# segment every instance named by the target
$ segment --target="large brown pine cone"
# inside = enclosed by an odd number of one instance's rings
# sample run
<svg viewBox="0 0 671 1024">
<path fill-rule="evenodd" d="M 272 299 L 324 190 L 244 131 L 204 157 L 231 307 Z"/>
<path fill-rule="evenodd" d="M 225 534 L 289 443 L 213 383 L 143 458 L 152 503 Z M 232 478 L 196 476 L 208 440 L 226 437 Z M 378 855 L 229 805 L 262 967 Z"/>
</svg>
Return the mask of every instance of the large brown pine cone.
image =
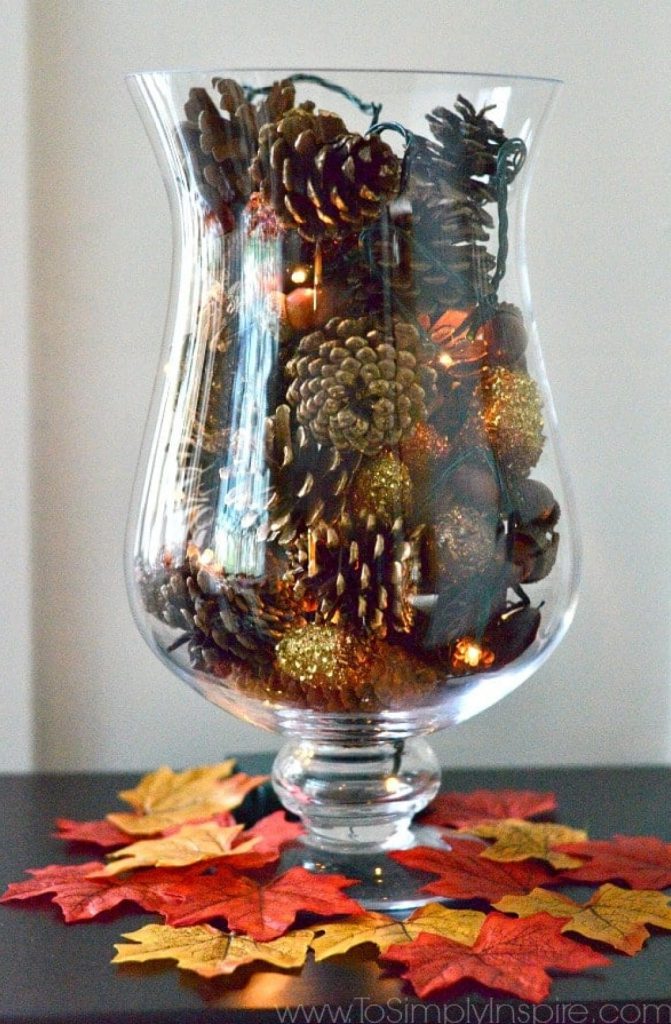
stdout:
<svg viewBox="0 0 671 1024">
<path fill-rule="evenodd" d="M 388 632 L 407 633 L 411 631 L 415 615 L 411 599 L 416 594 L 419 568 L 421 527 L 409 533 L 400 520 L 390 527 L 381 526 L 371 515 L 366 522 L 355 522 L 345 511 L 333 526 L 320 521 L 306 534 L 298 535 L 288 550 L 290 571 L 296 581 L 294 592 L 310 606 L 316 605 L 316 622 L 335 622 L 362 628 L 365 632 L 384 637 Z"/>
<path fill-rule="evenodd" d="M 295 103 L 295 90 L 293 84 L 287 81 L 276 82 L 263 100 L 255 104 L 246 100 L 241 85 L 232 79 L 214 79 L 213 84 L 220 97 L 221 112 L 205 88 L 192 88 L 184 108 L 187 120 L 180 127 L 193 176 L 200 191 L 209 206 L 217 209 L 222 203 L 232 207 L 244 205 L 252 192 L 250 166 L 258 147 L 259 131 L 262 125 L 279 117 Z"/>
<path fill-rule="evenodd" d="M 410 432 L 417 422 L 426 418 L 426 401 L 435 386 L 435 371 L 426 365 L 420 334 L 415 326 L 396 318 L 388 326 L 371 318 L 364 317 L 357 319 L 332 318 L 322 329 L 301 338 L 296 355 L 287 363 L 287 372 L 293 379 L 287 393 L 287 400 L 296 408 L 298 421 L 309 428 L 316 441 L 342 450 L 374 455 L 384 446 L 395 445 Z"/>
<path fill-rule="evenodd" d="M 286 629 L 304 622 L 291 582 L 282 580 L 274 570 L 283 571 L 279 565 L 261 579 L 227 575 L 210 569 L 204 556 L 195 545 L 190 545 L 183 563 L 177 567 L 168 561 L 153 571 L 142 573 L 139 583 L 147 612 L 182 633 L 177 642 L 189 642 L 189 649 L 195 668 L 211 668 L 223 658 L 238 660 L 259 667 L 267 666 L 277 643 Z"/>
<path fill-rule="evenodd" d="M 266 423 L 266 454 L 271 480 L 267 506 L 270 520 L 270 536 L 284 545 L 292 541 L 298 530 L 304 531 L 322 519 L 330 522 L 340 514 L 356 459 L 327 445 L 316 444 L 304 426 L 297 424 L 291 409 L 283 403 Z"/>
<path fill-rule="evenodd" d="M 297 229 L 304 238 L 313 241 L 325 236 L 347 235 L 377 218 L 384 203 L 397 193 L 400 180 L 400 162 L 390 147 L 377 136 L 364 137 L 347 131 L 345 124 L 337 115 L 324 111 L 315 112 L 313 104 L 307 103 L 286 113 L 278 122 L 268 124 L 260 131 L 259 150 L 252 166 L 252 176 L 264 197 L 272 206 L 287 227 Z"/>
<path fill-rule="evenodd" d="M 455 104 L 455 111 L 437 107 L 427 118 L 434 140 L 415 136 L 408 155 L 409 172 L 405 196 L 412 205 L 412 223 L 405 230 L 405 243 L 411 247 L 414 276 L 419 288 L 418 309 L 434 317 L 448 308 L 467 308 L 491 293 L 491 277 L 497 261 L 486 247 L 494 222 L 486 206 L 496 200 L 494 184 L 499 149 L 506 140 L 505 132 L 486 116 L 489 108 L 478 111 L 460 95 Z"/>
</svg>

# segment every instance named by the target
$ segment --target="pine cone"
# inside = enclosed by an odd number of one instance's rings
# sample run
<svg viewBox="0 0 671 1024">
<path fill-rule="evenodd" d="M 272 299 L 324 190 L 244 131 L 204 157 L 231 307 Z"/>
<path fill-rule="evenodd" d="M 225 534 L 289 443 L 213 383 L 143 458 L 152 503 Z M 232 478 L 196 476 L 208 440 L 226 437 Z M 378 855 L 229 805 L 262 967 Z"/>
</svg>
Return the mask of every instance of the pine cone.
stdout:
<svg viewBox="0 0 671 1024">
<path fill-rule="evenodd" d="M 356 524 L 344 511 L 333 526 L 320 521 L 306 534 L 298 535 L 288 550 L 290 573 L 296 581 L 293 592 L 309 606 L 316 605 L 317 622 L 357 625 L 367 632 L 383 637 L 389 632 L 409 633 L 414 621 L 412 598 L 416 592 L 416 581 L 419 575 L 419 554 L 421 527 L 408 534 L 400 520 L 389 528 L 382 527 L 371 515 L 364 523 Z"/>
<path fill-rule="evenodd" d="M 456 113 L 443 107 L 436 108 L 427 117 L 430 129 L 438 144 L 440 157 L 450 168 L 455 177 L 459 179 L 491 178 L 496 174 L 498 153 L 506 138 L 504 131 L 485 115 L 496 106 L 483 107 L 479 112 L 463 95 L 458 95 L 455 105 Z"/>
<path fill-rule="evenodd" d="M 208 566 L 196 545 L 190 545 L 184 562 L 176 567 L 168 562 L 155 571 L 142 573 L 140 584 L 145 606 L 148 613 L 183 633 L 174 646 L 188 640 L 192 658 L 198 657 L 197 667 L 211 667 L 223 657 L 267 668 L 277 642 L 288 628 L 301 624 L 303 620 L 297 599 L 293 592 L 291 582 L 279 578 L 284 568 L 278 565 L 262 579 L 227 575 Z"/>
<path fill-rule="evenodd" d="M 191 88 L 184 110 L 188 121 L 179 126 L 194 178 L 205 201 L 214 209 L 222 203 L 235 207 L 246 203 L 252 190 L 249 168 L 258 147 L 259 130 L 262 125 L 280 116 L 294 104 L 295 92 L 292 83 L 285 81 L 274 83 L 268 95 L 256 105 L 246 100 L 241 86 L 232 79 L 213 79 L 213 87 L 219 92 L 221 113 L 205 88 Z"/>
<path fill-rule="evenodd" d="M 352 457 L 327 446 L 315 444 L 303 426 L 296 425 L 289 407 L 282 404 L 267 422 L 266 444 L 267 462 L 272 476 L 267 505 L 270 518 L 270 536 L 278 539 L 281 544 L 288 544 L 299 530 L 304 530 L 322 519 L 330 522 L 340 513 L 354 465 Z"/>
<path fill-rule="evenodd" d="M 314 112 L 314 104 L 307 103 L 287 112 L 278 122 L 268 124 L 261 130 L 259 150 L 252 166 L 252 176 L 266 199 L 288 227 L 297 229 L 304 238 L 313 241 L 324 236 L 349 234 L 378 217 L 383 204 L 399 191 L 400 162 L 389 146 L 377 136 L 366 137 L 348 132 L 345 124 L 337 115 L 324 111 Z"/>
<path fill-rule="evenodd" d="M 286 398 L 296 409 L 299 422 L 309 427 L 315 440 L 344 451 L 351 450 L 373 455 L 386 445 L 394 445 L 411 431 L 415 423 L 426 418 L 426 398 L 435 385 L 435 372 L 425 365 L 419 332 L 412 324 L 396 319 L 387 331 L 372 318 L 355 319 L 332 318 L 321 330 L 301 338 L 297 353 L 287 364 L 287 372 L 293 379 Z"/>
<path fill-rule="evenodd" d="M 497 262 L 486 246 L 494 223 L 485 206 L 497 200 L 492 180 L 496 173 L 498 152 L 506 137 L 503 130 L 485 116 L 489 108 L 478 111 L 460 95 L 453 111 L 437 107 L 427 118 L 435 141 L 415 136 L 408 154 L 409 175 L 405 195 L 412 205 L 412 223 L 407 244 L 411 245 L 414 276 L 419 288 L 418 307 L 433 318 L 448 308 L 467 308 L 491 293 L 491 276 Z"/>
</svg>

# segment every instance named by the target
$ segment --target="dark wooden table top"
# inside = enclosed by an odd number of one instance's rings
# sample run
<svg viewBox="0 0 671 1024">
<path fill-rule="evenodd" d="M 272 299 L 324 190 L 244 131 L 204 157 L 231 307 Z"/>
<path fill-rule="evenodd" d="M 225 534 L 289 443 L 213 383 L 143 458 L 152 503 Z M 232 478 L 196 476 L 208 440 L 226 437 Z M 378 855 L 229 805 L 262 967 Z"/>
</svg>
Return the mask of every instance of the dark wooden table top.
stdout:
<svg viewBox="0 0 671 1024">
<path fill-rule="evenodd" d="M 514 999 L 467 995 L 469 990 L 427 1001 L 434 1005 L 425 1016 L 400 978 L 382 974 L 372 953 L 368 957 L 359 950 L 317 965 L 310 963 L 298 973 L 244 967 L 227 979 L 203 980 L 170 964 L 109 966 L 114 944 L 121 935 L 157 918 L 126 913 L 129 904 L 90 923 L 65 926 L 57 907 L 32 908 L 15 902 L 0 906 L 0 1023 L 9 1024 L 197 1024 L 204 1022 L 276 1024 L 282 1020 L 374 1024 L 443 1021 L 451 1024 L 534 1023 Z M 653 834 L 671 842 L 670 800 L 671 769 L 660 767 L 466 770 L 445 772 L 444 788 L 466 790 L 484 786 L 552 789 L 559 795 L 559 820 L 588 830 L 592 838 L 605 838 L 615 834 Z M 0 775 L 0 815 L 5 831 L 0 848 L 0 888 L 23 878 L 25 868 L 96 858 L 90 848 L 75 856 L 64 843 L 51 837 L 54 817 L 97 818 L 117 806 L 116 791 L 135 784 L 138 776 L 124 774 Z M 611 967 L 582 975 L 558 977 L 553 985 L 550 1007 L 536 1017 L 535 1024 L 664 1024 L 671 1022 L 671 936 L 655 935 L 640 955 L 632 958 L 614 953 Z M 244 810 L 251 817 L 275 808 L 273 796 L 267 789 L 252 797 Z M 254 772 L 268 770 L 270 758 L 242 757 L 239 767 Z M 285 1007 L 304 1007 L 293 1019 L 278 1012 Z M 327 1006 L 320 1016 L 309 1016 L 309 1008 Z"/>
</svg>

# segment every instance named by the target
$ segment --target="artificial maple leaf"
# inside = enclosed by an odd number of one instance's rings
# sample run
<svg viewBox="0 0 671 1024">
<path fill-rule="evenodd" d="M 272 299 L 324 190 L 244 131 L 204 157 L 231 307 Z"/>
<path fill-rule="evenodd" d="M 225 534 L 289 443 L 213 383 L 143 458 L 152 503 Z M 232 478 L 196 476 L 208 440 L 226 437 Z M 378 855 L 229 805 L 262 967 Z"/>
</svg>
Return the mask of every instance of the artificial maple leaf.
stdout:
<svg viewBox="0 0 671 1024">
<path fill-rule="evenodd" d="M 171 915 L 172 924 L 186 926 L 216 917 L 224 917 L 230 929 L 244 932 L 259 941 L 267 941 L 284 933 L 291 926 L 300 910 L 321 916 L 363 913 L 361 905 L 340 890 L 356 883 L 355 879 L 336 874 L 314 874 L 301 867 L 294 867 L 271 881 L 264 884 L 252 878 L 231 874 L 218 878 L 216 887 L 199 905 L 193 906 L 194 900 L 186 912 Z"/>
<path fill-rule="evenodd" d="M 276 811 L 262 818 L 247 830 L 246 835 L 250 837 L 257 837 L 258 841 L 254 848 L 256 852 L 273 852 L 278 853 L 280 849 L 303 834 L 305 830 L 301 823 L 290 821 L 284 811 Z"/>
<path fill-rule="evenodd" d="M 467 945 L 473 945 L 486 916 L 478 911 L 449 909 L 437 903 L 430 903 L 418 909 L 407 919 L 400 921 L 381 913 L 369 912 L 349 917 L 342 921 L 320 925 L 318 930 L 321 934 L 311 942 L 316 962 L 343 953 L 354 947 L 372 941 L 382 952 L 392 945 L 410 942 L 422 932 L 441 935 Z"/>
<path fill-rule="evenodd" d="M 230 811 L 239 805 L 250 791 L 267 780 L 267 776 L 249 776 L 244 773 L 231 774 L 234 762 L 230 760 L 212 766 L 203 766 L 176 773 L 166 766 L 145 776 L 136 788 L 118 793 L 121 798 L 135 808 L 135 813 L 112 813 L 107 815 L 107 819 L 124 831 L 133 835 L 154 835 L 185 823 L 204 822 L 222 812 Z"/>
<path fill-rule="evenodd" d="M 586 832 L 558 824 L 526 822 L 520 819 L 508 819 L 500 821 L 492 821 L 469 827 L 469 831 L 478 836 L 496 840 L 494 844 L 482 850 L 481 857 L 492 860 L 508 862 L 521 861 L 533 858 L 546 861 L 556 868 L 561 869 L 579 866 L 581 861 L 555 849 L 558 844 L 584 841 L 587 837 Z"/>
<path fill-rule="evenodd" d="M 458 828 L 498 819 L 526 819 L 554 811 L 557 806 L 556 796 L 552 793 L 527 790 L 504 789 L 496 791 L 480 789 L 469 793 L 449 792 L 440 795 L 434 799 L 422 816 L 422 823 L 442 827 L 453 827 Z"/>
<path fill-rule="evenodd" d="M 570 871 L 565 878 L 570 881 L 599 883 L 614 880 L 625 882 L 633 888 L 648 889 L 663 889 L 671 886 L 671 844 L 654 837 L 632 837 L 616 835 L 609 841 L 598 840 L 558 845 L 555 849 L 567 854 L 589 859 Z"/>
<path fill-rule="evenodd" d="M 210 822 L 196 825 L 187 824 L 171 835 L 139 841 L 112 852 L 109 856 L 110 861 L 99 874 L 106 876 L 115 875 L 135 868 L 152 866 L 177 867 L 224 856 L 236 858 L 252 850 L 257 840 L 253 839 L 233 845 L 244 829 L 243 825 L 224 827 Z"/>
<path fill-rule="evenodd" d="M 54 837 L 72 842 L 90 843 L 105 848 L 110 848 L 122 846 L 128 843 L 129 835 L 107 820 L 79 821 L 66 818 L 57 818 L 55 823 L 58 829 Z"/>
<path fill-rule="evenodd" d="M 183 928 L 152 924 L 122 936 L 132 940 L 132 944 L 115 944 L 116 953 L 112 963 L 141 962 L 164 959 L 176 960 L 177 966 L 207 978 L 230 974 L 240 966 L 257 960 L 261 960 L 281 968 L 291 969 L 303 966 L 313 932 L 307 929 L 294 931 L 271 942 L 257 942 L 246 936 L 231 935 L 206 925 Z"/>
<path fill-rule="evenodd" d="M 433 991 L 450 987 L 467 977 L 496 990 L 502 990 L 532 1002 L 540 1002 L 549 996 L 551 982 L 546 970 L 553 969 L 568 972 L 577 972 L 611 963 L 607 958 L 585 946 L 567 939 L 561 935 L 562 923 L 546 914 L 537 914 L 521 920 L 515 920 L 493 912 L 488 915 L 473 946 L 469 947 L 436 935 L 422 934 L 411 943 L 391 947 L 383 954 L 384 958 L 404 965 L 408 968 L 403 976 L 409 980 L 420 997 L 425 997 Z"/>
<path fill-rule="evenodd" d="M 406 867 L 440 875 L 438 879 L 423 886 L 421 890 L 433 895 L 463 900 L 481 899 L 491 902 L 511 893 L 528 893 L 537 886 L 558 884 L 563 879 L 541 864 L 533 862 L 521 863 L 499 863 L 483 860 L 481 854 L 484 848 L 482 843 L 463 839 L 450 839 L 450 850 L 419 846 L 412 849 L 391 852 L 389 856 Z"/>
<path fill-rule="evenodd" d="M 70 922 L 96 916 L 96 914 L 119 903 L 123 898 L 110 894 L 111 885 L 105 880 L 87 878 L 89 873 L 104 868 L 100 862 L 90 862 L 84 864 L 64 866 L 60 865 L 52 865 L 42 868 L 28 869 L 32 879 L 10 884 L 7 890 L 0 898 L 0 902 L 20 900 L 53 894 L 51 902 L 56 903 L 62 910 L 65 921 Z"/>
<path fill-rule="evenodd" d="M 53 865 L 45 868 L 29 870 L 32 879 L 10 885 L 0 902 L 51 895 L 51 902 L 59 906 L 67 923 L 73 923 L 92 919 L 125 901 L 130 901 L 151 912 L 161 912 L 167 900 L 176 898 L 170 892 L 175 889 L 174 881 L 152 877 L 160 872 L 145 872 L 144 876 L 130 882 L 112 878 L 88 877 L 92 872 L 100 871 L 104 866 L 98 861 L 72 866 Z"/>
<path fill-rule="evenodd" d="M 584 904 L 577 903 L 567 897 L 540 889 L 535 890 L 527 896 L 506 896 L 496 905 L 497 909 L 524 917 L 540 912 L 545 912 L 565 921 L 562 931 L 577 933 L 594 940 L 600 941 L 631 955 L 639 951 L 651 933 L 643 925 L 651 924 L 671 931 L 671 910 L 668 897 L 656 891 L 624 889 L 608 884 L 603 886 Z"/>
</svg>

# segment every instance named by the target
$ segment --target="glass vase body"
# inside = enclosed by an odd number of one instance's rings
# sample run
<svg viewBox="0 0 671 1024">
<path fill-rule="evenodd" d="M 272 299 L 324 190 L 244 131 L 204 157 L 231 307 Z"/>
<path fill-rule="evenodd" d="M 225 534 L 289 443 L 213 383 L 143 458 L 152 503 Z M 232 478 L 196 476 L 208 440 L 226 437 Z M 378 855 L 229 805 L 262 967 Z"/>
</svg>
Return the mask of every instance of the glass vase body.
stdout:
<svg viewBox="0 0 671 1024">
<path fill-rule="evenodd" d="M 170 307 L 130 520 L 127 549 L 128 592 L 139 629 L 162 661 L 212 702 L 253 724 L 288 735 L 273 778 L 282 801 L 307 823 L 307 843 L 330 850 L 408 845 L 410 819 L 437 791 L 437 764 L 422 736 L 480 713 L 517 687 L 543 663 L 566 631 L 575 607 L 579 560 L 574 518 L 530 298 L 524 248 L 524 214 L 541 127 L 557 85 L 547 80 L 408 72 L 274 72 L 153 72 L 130 76 L 130 86 L 157 155 L 170 200 L 174 245 Z"/>
</svg>

